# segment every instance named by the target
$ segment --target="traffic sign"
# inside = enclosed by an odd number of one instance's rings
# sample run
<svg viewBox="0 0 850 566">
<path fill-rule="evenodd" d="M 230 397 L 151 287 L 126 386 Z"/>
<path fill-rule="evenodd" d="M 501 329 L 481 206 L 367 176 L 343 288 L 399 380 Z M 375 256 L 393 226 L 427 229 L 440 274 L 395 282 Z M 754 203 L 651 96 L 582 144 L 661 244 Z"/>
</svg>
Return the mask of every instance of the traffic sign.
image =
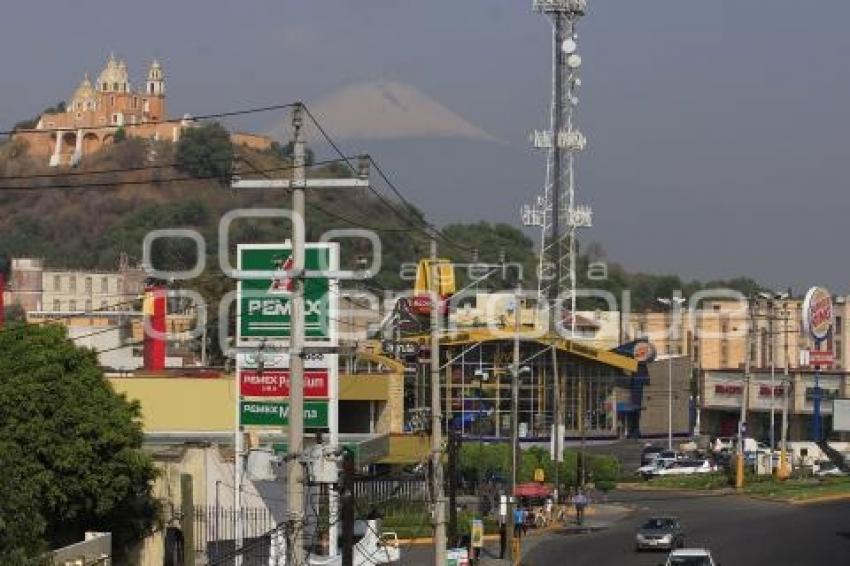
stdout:
<svg viewBox="0 0 850 566">
<path fill-rule="evenodd" d="M 291 331 L 291 282 L 275 273 L 291 267 L 291 246 L 274 244 L 238 245 L 238 269 L 249 271 L 269 271 L 269 278 L 240 280 L 238 286 L 238 297 L 237 312 L 240 341 L 262 339 L 288 339 Z M 336 296 L 331 291 L 331 281 L 326 277 L 305 278 L 304 289 L 305 336 L 306 344 L 336 342 L 336 325 L 330 323 L 336 315 Z M 306 245 L 305 258 L 305 269 L 315 271 L 337 270 L 338 266 L 338 246 L 334 243 L 314 243 Z"/>
<path fill-rule="evenodd" d="M 266 397 L 288 397 L 290 393 L 290 370 L 271 370 L 267 369 L 262 372 L 255 370 L 239 370 L 240 382 L 240 392 L 243 396 Z M 327 369 L 321 370 L 308 370 L 304 372 L 304 398 L 327 398 L 329 394 L 329 373 Z"/>
<path fill-rule="evenodd" d="M 834 365 L 835 360 L 833 351 L 810 350 L 804 349 L 800 351 L 800 365 L 808 367 L 826 367 Z"/>
<path fill-rule="evenodd" d="M 244 426 L 255 426 L 280 427 L 288 425 L 289 405 L 288 401 L 258 401 L 242 400 L 240 404 L 240 423 Z M 329 416 L 328 401 L 309 401 L 304 403 L 304 428 L 328 428 Z"/>
</svg>

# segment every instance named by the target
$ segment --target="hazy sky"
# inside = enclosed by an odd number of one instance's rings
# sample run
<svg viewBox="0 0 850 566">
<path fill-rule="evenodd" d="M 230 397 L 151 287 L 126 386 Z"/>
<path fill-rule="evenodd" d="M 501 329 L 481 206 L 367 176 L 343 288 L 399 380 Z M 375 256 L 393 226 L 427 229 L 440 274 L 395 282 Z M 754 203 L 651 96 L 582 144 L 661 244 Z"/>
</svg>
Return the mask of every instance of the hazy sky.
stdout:
<svg viewBox="0 0 850 566">
<path fill-rule="evenodd" d="M 850 212 L 847 182 L 850 81 L 848 73 L 850 1 L 828 0 L 806 3 L 789 0 L 589 0 L 589 15 L 581 22 L 579 43 L 584 62 L 579 122 L 590 143 L 578 166 L 579 201 L 594 206 L 594 226 L 583 238 L 602 243 L 611 258 L 631 268 L 705 278 L 748 274 L 776 286 L 825 283 L 837 291 L 847 291 L 844 226 Z M 96 75 L 111 49 L 127 60 L 137 85 L 151 57 L 160 57 L 167 73 L 171 114 L 198 114 L 302 99 L 317 106 L 340 92 L 370 93 L 369 85 L 399 84 L 397 91 L 464 121 L 463 129 L 488 135 L 435 137 L 432 129 L 419 132 L 413 119 L 395 139 L 346 139 L 346 151 L 370 150 L 421 208 L 437 222 L 484 219 L 519 223 L 518 207 L 541 191 L 545 162 L 527 146 L 528 131 L 545 126 L 550 86 L 550 24 L 531 11 L 531 0 L 148 0 L 144 2 L 29 0 L 8 5 L 0 22 L 0 119 L 5 127 L 70 94 L 86 71 Z M 263 116 L 237 125 L 266 132 L 280 122 L 280 116 Z"/>
</svg>

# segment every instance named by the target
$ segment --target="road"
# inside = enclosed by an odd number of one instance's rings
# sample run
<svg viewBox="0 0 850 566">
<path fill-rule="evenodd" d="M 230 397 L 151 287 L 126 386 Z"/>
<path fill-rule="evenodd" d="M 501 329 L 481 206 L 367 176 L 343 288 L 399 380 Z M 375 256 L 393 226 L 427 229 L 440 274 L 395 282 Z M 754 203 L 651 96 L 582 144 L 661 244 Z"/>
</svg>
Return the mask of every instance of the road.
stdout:
<svg viewBox="0 0 850 566">
<path fill-rule="evenodd" d="M 662 564 L 666 557 L 665 553 L 636 553 L 634 549 L 634 534 L 639 525 L 650 515 L 673 515 L 679 517 L 686 530 L 687 546 L 700 546 L 709 548 L 721 566 L 774 566 L 843 565 L 850 564 L 850 501 L 799 506 L 755 500 L 736 496 L 712 496 L 680 494 L 667 492 L 625 492 L 613 494 L 610 500 L 634 507 L 632 514 L 604 530 L 588 534 L 550 534 L 533 541 L 523 560 L 525 566 L 567 565 L 571 566 L 648 565 Z M 417 547 L 402 555 L 402 564 L 433 564 L 432 555 L 427 547 Z M 488 564 L 501 563 L 489 560 Z"/>
<path fill-rule="evenodd" d="M 792 566 L 850 564 L 850 501 L 799 506 L 755 500 L 736 496 L 713 497 L 645 492 L 616 494 L 612 499 L 636 506 L 633 515 L 603 531 L 585 535 L 562 536 L 551 535 L 530 550 L 524 563 L 531 566 L 565 564 L 572 566 L 633 565 L 654 565 L 664 562 L 664 553 L 635 553 L 634 548 L 634 534 L 641 522 L 651 515 L 666 514 L 677 516 L 685 526 L 687 546 L 709 547 L 717 562 L 724 566 L 783 565 Z"/>
</svg>

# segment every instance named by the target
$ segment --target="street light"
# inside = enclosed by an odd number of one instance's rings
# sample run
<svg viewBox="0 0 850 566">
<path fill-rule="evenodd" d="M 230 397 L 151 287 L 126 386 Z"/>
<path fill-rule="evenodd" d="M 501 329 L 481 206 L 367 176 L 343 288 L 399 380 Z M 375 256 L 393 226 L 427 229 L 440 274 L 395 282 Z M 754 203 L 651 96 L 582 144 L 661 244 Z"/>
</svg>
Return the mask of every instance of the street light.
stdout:
<svg viewBox="0 0 850 566">
<path fill-rule="evenodd" d="M 770 424 L 769 439 L 771 450 L 769 468 L 771 473 L 773 473 L 773 450 L 775 450 L 775 351 L 776 344 L 773 321 L 774 321 L 776 312 L 776 301 L 782 301 L 788 298 L 788 293 L 780 292 L 763 292 L 758 292 L 758 297 L 766 301 L 770 340 Z M 787 398 L 787 385 L 783 385 L 783 399 Z M 787 368 L 787 351 L 785 363 Z M 783 403 L 783 411 L 787 404 Z"/>
<path fill-rule="evenodd" d="M 657 298 L 657 301 L 668 308 L 671 314 L 671 328 L 668 334 L 668 342 L 669 346 L 668 350 L 668 450 L 672 450 L 672 439 L 673 435 L 672 428 L 673 398 L 673 381 L 672 377 L 673 373 L 673 351 L 672 340 L 678 337 L 678 332 L 673 333 L 673 329 L 678 327 L 673 326 L 673 317 L 681 308 L 681 306 L 687 301 L 682 297 L 675 295 L 669 298 Z"/>
</svg>

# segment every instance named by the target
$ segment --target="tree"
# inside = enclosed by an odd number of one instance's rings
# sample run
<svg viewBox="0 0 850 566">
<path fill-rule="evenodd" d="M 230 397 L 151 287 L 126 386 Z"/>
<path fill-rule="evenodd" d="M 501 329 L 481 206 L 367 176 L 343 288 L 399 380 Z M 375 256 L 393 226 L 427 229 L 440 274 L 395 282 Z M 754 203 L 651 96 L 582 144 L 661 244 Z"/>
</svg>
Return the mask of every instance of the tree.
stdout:
<svg viewBox="0 0 850 566">
<path fill-rule="evenodd" d="M 4 319 L 7 324 L 16 324 L 25 322 L 26 318 L 26 313 L 22 306 L 19 302 L 12 303 L 14 304 L 9 305 L 4 308 Z"/>
<path fill-rule="evenodd" d="M 504 256 L 506 268 L 495 273 L 490 277 L 480 283 L 479 288 L 496 290 L 513 289 L 517 283 L 522 283 L 526 290 L 536 289 L 537 273 L 537 259 L 533 241 L 515 227 L 504 223 L 492 224 L 484 221 L 476 223 L 450 224 L 443 229 L 443 233 L 453 242 L 461 242 L 464 247 L 478 249 L 478 262 L 498 264 Z M 441 255 L 447 256 L 455 262 L 468 264 L 474 262 L 470 252 L 458 248 L 446 242 L 442 247 Z M 469 272 L 466 268 L 457 272 L 458 284 L 459 289 L 470 282 Z M 475 270 L 470 274 L 475 275 Z"/>
<path fill-rule="evenodd" d="M 216 179 L 223 184 L 229 184 L 231 179 L 233 164 L 233 148 L 228 131 L 220 124 L 213 122 L 196 127 L 185 129 L 177 146 L 175 157 L 177 168 L 195 177 Z"/>
<path fill-rule="evenodd" d="M 19 121 L 13 127 L 14 130 L 25 129 L 34 129 L 37 125 L 40 119 L 43 114 L 54 114 L 61 113 L 66 111 L 66 104 L 64 101 L 60 101 L 55 105 L 47 108 L 38 115 L 30 119 Z"/>
<path fill-rule="evenodd" d="M 126 131 L 122 125 L 115 132 L 113 138 L 113 143 L 119 143 L 125 141 L 127 137 Z"/>
<path fill-rule="evenodd" d="M 114 551 L 118 559 L 151 530 L 158 516 L 158 505 L 151 492 L 156 471 L 150 458 L 141 451 L 142 435 L 139 406 L 116 394 L 105 379 L 94 352 L 74 345 L 67 337 L 64 328 L 22 325 L 0 332 L 0 460 L 4 476 L 0 483 L 0 547 L 7 556 L 35 556 L 46 547 L 55 547 L 81 540 L 85 530 L 112 531 Z M 26 518 L 25 526 L 14 526 L 22 517 Z M 15 531 L 4 530 L 3 525 L 15 527 Z"/>
<path fill-rule="evenodd" d="M 294 149 L 294 142 L 291 141 L 284 145 L 282 145 L 277 141 L 271 143 L 268 151 L 277 156 L 286 160 L 292 160 Z M 313 150 L 306 146 L 305 153 L 305 166 L 311 166 L 314 162 L 314 154 Z M 349 170 L 346 167 L 346 172 Z"/>
</svg>

